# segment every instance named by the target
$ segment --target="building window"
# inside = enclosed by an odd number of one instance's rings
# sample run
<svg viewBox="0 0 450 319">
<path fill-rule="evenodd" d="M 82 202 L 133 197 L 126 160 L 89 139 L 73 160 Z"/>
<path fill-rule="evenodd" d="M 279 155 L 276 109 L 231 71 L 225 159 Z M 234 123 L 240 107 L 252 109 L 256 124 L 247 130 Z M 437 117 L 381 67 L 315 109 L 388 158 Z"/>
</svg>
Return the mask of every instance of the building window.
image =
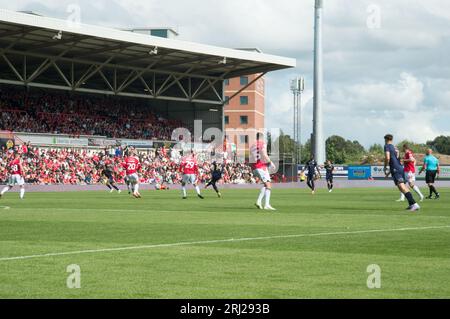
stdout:
<svg viewBox="0 0 450 319">
<path fill-rule="evenodd" d="M 244 144 L 248 144 L 249 139 L 248 135 L 240 135 L 240 143 L 242 144 L 246 143 Z"/>
<path fill-rule="evenodd" d="M 248 123 L 248 116 L 240 116 L 240 124 L 243 125 L 247 125 Z"/>
<path fill-rule="evenodd" d="M 240 96 L 240 105 L 248 105 L 248 96 Z"/>
<path fill-rule="evenodd" d="M 230 124 L 229 123 L 229 116 L 225 116 L 224 119 L 225 126 L 226 125 Z"/>
<path fill-rule="evenodd" d="M 229 79 L 225 79 L 224 81 L 224 85 L 227 86 L 230 84 L 230 80 Z"/>
<path fill-rule="evenodd" d="M 167 30 L 163 29 L 153 29 L 155 30 L 151 30 L 151 35 L 153 36 L 165 38 L 168 38 L 168 34 Z"/>
<path fill-rule="evenodd" d="M 229 105 L 229 96 L 225 96 L 224 101 L 224 105 Z"/>
<path fill-rule="evenodd" d="M 249 81 L 248 77 L 244 76 L 241 76 L 243 77 L 240 77 L 240 85 L 243 86 L 247 85 L 249 82 Z"/>
</svg>

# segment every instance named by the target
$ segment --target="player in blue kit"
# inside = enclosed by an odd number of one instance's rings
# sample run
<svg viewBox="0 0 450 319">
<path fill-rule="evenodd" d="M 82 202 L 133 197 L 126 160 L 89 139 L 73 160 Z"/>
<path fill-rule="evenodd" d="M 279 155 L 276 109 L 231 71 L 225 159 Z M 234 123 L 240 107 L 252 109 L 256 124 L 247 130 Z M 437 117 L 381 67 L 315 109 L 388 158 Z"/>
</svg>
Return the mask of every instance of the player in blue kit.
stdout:
<svg viewBox="0 0 450 319">
<path fill-rule="evenodd" d="M 307 176 L 307 184 L 309 188 L 310 188 L 313 195 L 315 194 L 315 180 L 321 178 L 320 171 L 317 163 L 313 156 L 311 156 L 310 160 L 307 162 L 304 168 L 301 173 L 303 175 L 306 169 L 308 171 Z"/>
<path fill-rule="evenodd" d="M 330 193 L 333 191 L 334 184 L 333 183 L 333 175 L 335 168 L 331 161 L 329 160 L 328 160 L 324 163 L 324 167 L 326 171 L 326 176 L 327 186 Z"/>
<path fill-rule="evenodd" d="M 211 177 L 210 181 L 206 184 L 205 189 L 211 186 L 213 187 L 219 198 L 222 196 L 216 184 L 221 178 L 222 180 L 222 175 L 224 174 L 225 168 L 224 164 L 223 164 L 219 167 L 217 163 L 214 160 L 213 165 L 213 167 L 211 173 Z"/>
<path fill-rule="evenodd" d="M 388 134 L 384 137 L 385 141 L 385 145 L 384 149 L 385 153 L 385 160 L 384 171 L 387 177 L 391 174 L 395 184 L 398 188 L 405 196 L 408 201 L 409 206 L 406 210 L 413 211 L 417 211 L 421 208 L 416 202 L 413 197 L 407 185 L 403 166 L 402 166 L 398 156 L 398 152 L 393 144 L 393 136 L 390 134 Z M 387 167 L 389 164 L 389 172 Z"/>
</svg>

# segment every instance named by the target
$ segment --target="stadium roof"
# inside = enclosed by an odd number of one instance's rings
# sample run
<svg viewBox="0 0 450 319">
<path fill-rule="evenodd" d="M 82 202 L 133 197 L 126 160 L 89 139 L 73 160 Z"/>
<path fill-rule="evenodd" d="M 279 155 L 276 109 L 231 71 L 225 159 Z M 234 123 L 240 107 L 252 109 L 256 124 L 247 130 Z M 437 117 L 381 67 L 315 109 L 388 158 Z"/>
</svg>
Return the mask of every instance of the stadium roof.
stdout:
<svg viewBox="0 0 450 319">
<path fill-rule="evenodd" d="M 0 82 L 14 84 L 109 94 L 199 102 L 223 103 L 223 79 L 252 74 L 264 74 L 268 72 L 297 66 L 295 59 L 242 50 L 224 48 L 196 43 L 158 37 L 97 26 L 78 24 L 69 20 L 63 20 L 0 9 Z"/>
</svg>

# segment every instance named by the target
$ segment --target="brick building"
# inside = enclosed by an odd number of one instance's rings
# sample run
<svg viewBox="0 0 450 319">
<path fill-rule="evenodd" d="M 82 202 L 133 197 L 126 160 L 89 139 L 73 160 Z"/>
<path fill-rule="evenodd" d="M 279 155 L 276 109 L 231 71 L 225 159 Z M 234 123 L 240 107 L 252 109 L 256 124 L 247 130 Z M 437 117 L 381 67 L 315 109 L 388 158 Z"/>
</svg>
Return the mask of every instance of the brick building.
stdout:
<svg viewBox="0 0 450 319">
<path fill-rule="evenodd" d="M 225 134 L 229 143 L 234 143 L 238 149 L 247 149 L 247 144 L 255 138 L 257 132 L 264 131 L 265 125 L 265 80 L 263 76 L 232 99 L 225 103 L 224 114 Z M 227 99 L 257 78 L 258 74 L 246 76 L 230 79 L 225 81 L 224 86 L 224 91 L 225 99 Z"/>
</svg>

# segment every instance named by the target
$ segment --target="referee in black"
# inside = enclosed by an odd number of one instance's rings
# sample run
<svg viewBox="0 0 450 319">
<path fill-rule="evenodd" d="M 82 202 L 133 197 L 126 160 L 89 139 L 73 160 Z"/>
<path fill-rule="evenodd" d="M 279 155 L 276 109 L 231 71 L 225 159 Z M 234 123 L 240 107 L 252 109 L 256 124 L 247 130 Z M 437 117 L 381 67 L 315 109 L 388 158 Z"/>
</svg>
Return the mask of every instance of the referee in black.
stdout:
<svg viewBox="0 0 450 319">
<path fill-rule="evenodd" d="M 424 163 L 419 173 L 419 176 L 425 169 L 426 173 L 426 182 L 429 188 L 430 193 L 427 199 L 433 199 L 432 195 L 435 194 L 434 199 L 439 199 L 440 195 L 434 185 L 435 181 L 438 177 L 440 173 L 440 167 L 439 160 L 433 155 L 433 151 L 431 149 L 427 149 L 426 155 L 424 159 Z"/>
</svg>

